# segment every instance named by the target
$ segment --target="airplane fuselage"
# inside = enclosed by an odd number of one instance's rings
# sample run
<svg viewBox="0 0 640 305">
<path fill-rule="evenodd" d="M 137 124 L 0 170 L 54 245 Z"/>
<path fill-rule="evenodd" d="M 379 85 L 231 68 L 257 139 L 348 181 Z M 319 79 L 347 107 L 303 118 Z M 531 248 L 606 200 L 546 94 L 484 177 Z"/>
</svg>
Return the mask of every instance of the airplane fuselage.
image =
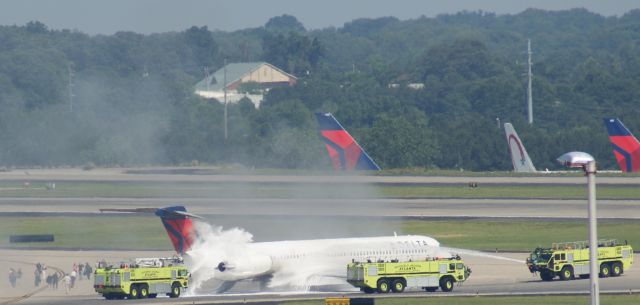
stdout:
<svg viewBox="0 0 640 305">
<path fill-rule="evenodd" d="M 310 275 L 341 277 L 346 277 L 346 265 L 353 260 L 359 261 L 398 260 L 402 261 L 415 260 L 423 260 L 427 258 L 445 255 L 439 247 L 439 242 L 429 236 L 410 235 L 406 236 L 330 239 L 266 242 L 252 243 L 246 245 L 245 253 L 220 263 L 216 268 L 215 278 L 225 281 L 235 281 L 254 278 L 283 271 L 309 270 Z"/>
</svg>

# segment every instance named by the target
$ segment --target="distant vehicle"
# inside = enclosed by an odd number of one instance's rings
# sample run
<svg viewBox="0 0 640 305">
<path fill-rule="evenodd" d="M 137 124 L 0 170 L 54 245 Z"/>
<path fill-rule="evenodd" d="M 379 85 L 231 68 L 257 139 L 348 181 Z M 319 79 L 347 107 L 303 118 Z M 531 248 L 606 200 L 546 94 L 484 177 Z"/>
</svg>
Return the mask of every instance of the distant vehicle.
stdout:
<svg viewBox="0 0 640 305">
<path fill-rule="evenodd" d="M 456 282 L 464 282 L 470 275 L 471 271 L 458 256 L 444 259 L 432 258 L 422 260 L 401 262 L 396 261 L 388 262 L 354 262 L 347 265 L 347 281 L 354 286 L 359 288 L 366 293 L 387 293 L 391 291 L 395 293 L 403 292 L 407 288 L 414 287 L 424 289 L 431 292 L 436 291 L 439 287 L 442 291 L 447 292 L 452 291 Z"/>
<path fill-rule="evenodd" d="M 551 248 L 537 248 L 531 252 L 526 261 L 528 268 L 531 273 L 539 272 L 540 276 L 543 281 L 552 281 L 556 276 L 563 280 L 569 280 L 573 279 L 577 276 L 581 278 L 588 278 L 590 274 L 589 261 L 589 250 L 587 241 L 577 242 L 554 243 Z M 616 240 L 602 240 L 598 242 L 598 259 L 599 273 L 600 277 L 619 276 L 631 267 L 633 263 L 633 248 L 629 245 L 619 245 Z"/>
<path fill-rule="evenodd" d="M 609 135 L 609 139 L 612 146 L 614 155 L 622 172 L 635 172 L 640 171 L 640 143 L 618 118 L 605 118 L 603 121 Z"/>
<path fill-rule="evenodd" d="M 110 264 L 103 262 L 96 268 L 94 276 L 94 287 L 95 291 L 107 299 L 122 299 L 126 298 L 133 299 L 155 298 L 159 294 L 165 294 L 172 298 L 176 298 L 180 296 L 182 291 L 188 287 L 189 272 L 183 264 L 181 258 L 145 258 L 137 259 L 131 263 L 122 263 Z"/>
<path fill-rule="evenodd" d="M 380 168 L 347 131 L 342 126 L 331 113 L 315 113 L 318 124 L 319 131 L 335 170 L 380 170 Z"/>
<path fill-rule="evenodd" d="M 345 279 L 344 268 L 351 260 L 366 261 L 389 260 L 396 259 L 405 261 L 423 259 L 428 256 L 433 257 L 443 254 L 438 241 L 430 237 L 417 235 L 347 238 L 304 240 L 293 240 L 249 243 L 242 249 L 242 254 L 228 255 L 210 267 L 213 277 L 224 282 L 216 291 L 220 293 L 232 288 L 236 282 L 244 280 L 255 280 L 265 288 L 273 275 L 281 270 L 299 270 L 301 278 L 315 278 L 320 277 Z M 135 212 L 152 212 L 160 217 L 176 251 L 181 254 L 188 255 L 190 250 L 199 237 L 192 222 L 192 218 L 200 217 L 187 213 L 184 206 L 174 206 L 165 208 L 117 209 L 104 209 L 100 211 Z M 307 268 L 313 264 L 314 268 Z"/>
<path fill-rule="evenodd" d="M 505 133 L 512 162 L 514 172 L 537 172 L 522 142 L 518 136 L 516 132 L 511 123 L 505 123 L 504 126 Z"/>
</svg>

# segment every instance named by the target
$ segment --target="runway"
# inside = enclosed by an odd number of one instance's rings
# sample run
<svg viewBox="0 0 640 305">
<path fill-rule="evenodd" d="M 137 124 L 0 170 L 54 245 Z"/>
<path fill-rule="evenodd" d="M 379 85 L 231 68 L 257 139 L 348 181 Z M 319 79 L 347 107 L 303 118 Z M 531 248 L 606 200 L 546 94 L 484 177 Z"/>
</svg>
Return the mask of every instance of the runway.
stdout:
<svg viewBox="0 0 640 305">
<path fill-rule="evenodd" d="M 291 198 L 231 198 L 227 196 L 159 198 L 104 198 L 98 197 L 66 198 L 0 198 L 0 216 L 18 215 L 57 214 L 62 216 L 77 215 L 98 215 L 100 208 L 158 207 L 183 204 L 194 214 L 225 216 L 271 216 L 356 217 L 423 218 L 436 217 L 457 219 L 478 218 L 574 219 L 586 217 L 586 200 L 540 199 L 508 199 L 376 198 L 352 196 L 354 198 L 306 198 L 292 194 Z M 542 176 L 528 177 L 403 177 L 371 176 L 292 176 L 266 175 L 148 174 L 128 174 L 121 169 L 91 171 L 69 170 L 34 170 L 0 173 L 0 181 L 77 181 L 160 182 L 187 182 L 191 181 L 219 183 L 314 183 L 397 184 L 458 184 L 473 181 L 483 184 L 509 184 L 532 185 L 555 184 L 583 184 L 585 180 L 583 176 L 569 177 Z M 451 293 L 410 291 L 400 295 L 374 295 L 378 297 L 465 295 L 581 293 L 588 291 L 589 280 L 543 282 L 530 274 L 524 264 L 466 255 L 464 259 L 473 270 L 470 279 Z M 87 251 L 0 250 L 0 270 L 16 267 L 22 268 L 25 275 L 16 290 L 1 284 L 0 304 L 13 304 L 23 295 L 33 291 L 33 264 L 39 262 L 69 270 L 74 263 L 85 262 L 93 263 L 102 258 L 121 259 L 132 257 L 171 256 L 171 252 Z M 330 296 L 354 295 L 353 291 L 344 290 L 324 293 L 293 291 L 266 293 L 232 291 L 226 294 L 210 296 L 188 296 L 178 299 L 161 298 L 138 302 L 169 304 L 207 304 L 298 299 L 318 299 Z M 46 289 L 25 300 L 20 300 L 20 304 L 104 304 L 104 300 L 94 293 L 90 281 L 84 280 L 67 295 L 63 290 Z M 598 200 L 598 214 L 599 218 L 640 220 L 640 199 L 634 200 Z M 640 287 L 640 269 L 634 267 L 621 277 L 601 279 L 601 292 L 638 291 Z M 600 177 L 598 183 L 633 186 L 640 183 L 640 177 Z M 524 254 L 508 253 L 503 255 L 524 261 Z M 109 301 L 109 304 L 130 304 L 135 301 Z M 355 296 L 366 296 L 358 292 Z"/>
<path fill-rule="evenodd" d="M 530 273 L 524 264 L 508 261 L 465 255 L 465 263 L 474 270 L 469 279 L 460 286 L 455 287 L 453 292 L 448 293 L 440 292 L 431 293 L 415 290 L 407 290 L 404 294 L 368 295 L 350 289 L 328 292 L 290 290 L 277 292 L 257 292 L 245 293 L 232 290 L 226 294 L 214 295 L 202 291 L 197 295 L 187 295 L 178 299 L 162 298 L 137 301 L 152 304 L 211 304 L 262 301 L 273 301 L 347 296 L 354 297 L 415 297 L 485 295 L 510 295 L 584 293 L 588 292 L 590 280 L 583 280 L 542 282 L 540 278 Z M 170 252 L 84 251 L 34 251 L 0 250 L 0 269 L 7 266 L 7 260 L 26 260 L 47 257 L 46 264 L 69 265 L 77 261 L 94 261 L 104 256 L 108 259 L 115 260 L 119 258 L 148 256 L 168 256 Z M 104 300 L 94 293 L 89 280 L 79 281 L 77 287 L 71 290 L 69 295 L 65 294 L 64 289 L 54 290 L 48 289 L 26 300 L 21 301 L 20 304 L 105 304 Z M 629 269 L 622 277 L 600 279 L 601 292 L 640 292 L 640 268 Z M 32 285 L 28 276 L 19 289 L 14 291 L 3 289 L 3 296 L 0 301 L 7 300 L 31 288 Z M 501 253 L 495 254 L 523 261 L 527 254 L 517 253 Z M 112 300 L 107 304 L 131 304 L 132 300 Z M 23 270 L 28 270 L 25 264 Z"/>
<path fill-rule="evenodd" d="M 253 171 L 246 170 L 231 174 L 214 168 L 99 168 L 89 170 L 71 168 L 69 169 L 17 169 L 5 172 L 0 172 L 0 181 L 80 181 L 87 182 L 91 181 L 126 182 L 212 182 L 261 183 L 335 183 L 340 184 L 349 183 L 372 184 L 465 184 L 469 182 L 477 182 L 481 184 L 534 184 L 538 185 L 585 184 L 585 177 L 579 171 L 573 174 L 560 176 L 542 173 L 525 176 L 496 176 L 474 176 L 478 173 L 472 173 L 468 176 L 392 176 L 370 175 L 359 173 L 352 174 L 346 173 L 323 172 L 307 174 L 303 173 L 287 175 L 257 174 Z M 640 176 L 632 175 L 623 176 L 598 176 L 597 180 L 598 184 L 633 185 L 640 185 Z"/>
<path fill-rule="evenodd" d="M 0 198 L 0 213 L 34 212 L 59 213 L 98 213 L 101 208 L 161 207 L 179 204 L 186 205 L 191 213 L 207 215 L 295 215 L 374 217 L 430 217 L 525 218 L 566 219 L 587 217 L 586 200 L 540 199 L 443 199 L 439 198 L 409 199 L 396 198 L 384 199 L 341 199 L 297 198 L 291 199 L 273 198 L 103 198 Z M 638 200 L 598 200 L 598 217 L 604 219 L 640 219 L 640 199 Z"/>
</svg>

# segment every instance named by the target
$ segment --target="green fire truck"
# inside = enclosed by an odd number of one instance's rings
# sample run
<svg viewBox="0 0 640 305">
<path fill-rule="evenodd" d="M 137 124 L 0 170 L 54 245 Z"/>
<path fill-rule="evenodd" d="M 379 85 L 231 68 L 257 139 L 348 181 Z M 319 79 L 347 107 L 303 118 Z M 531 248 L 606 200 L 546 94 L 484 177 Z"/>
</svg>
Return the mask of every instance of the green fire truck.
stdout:
<svg viewBox="0 0 640 305">
<path fill-rule="evenodd" d="M 177 298 L 188 286 L 188 281 L 190 274 L 184 265 L 182 259 L 174 257 L 175 258 L 140 258 L 128 263 L 112 263 L 100 262 L 94 273 L 94 287 L 95 291 L 107 299 L 124 299 L 125 297 L 131 299 L 154 298 L 159 294 L 165 294 L 173 298 Z"/>
<path fill-rule="evenodd" d="M 359 288 L 366 293 L 387 293 L 391 291 L 397 293 L 403 292 L 405 288 L 412 287 L 422 288 L 430 292 L 436 291 L 439 287 L 442 291 L 448 292 L 454 289 L 454 283 L 466 281 L 472 270 L 463 264 L 465 263 L 458 257 L 453 257 L 444 259 L 430 259 L 423 261 L 419 261 L 399 262 L 395 261 L 389 262 L 354 262 L 347 265 L 347 281 L 352 285 Z"/>
<path fill-rule="evenodd" d="M 569 280 L 573 279 L 577 276 L 581 278 L 588 278 L 590 274 L 589 259 L 589 250 L 587 241 L 574 242 L 554 243 L 551 248 L 543 248 L 539 247 L 534 250 L 527 259 L 526 263 L 531 273 L 539 272 L 540 276 L 543 281 L 551 281 L 557 276 L 562 280 Z M 633 263 L 633 250 L 631 246 L 625 243 L 624 245 L 620 244 L 615 240 L 600 240 L 598 243 L 598 257 L 599 277 L 619 276 L 625 272 Z"/>
</svg>

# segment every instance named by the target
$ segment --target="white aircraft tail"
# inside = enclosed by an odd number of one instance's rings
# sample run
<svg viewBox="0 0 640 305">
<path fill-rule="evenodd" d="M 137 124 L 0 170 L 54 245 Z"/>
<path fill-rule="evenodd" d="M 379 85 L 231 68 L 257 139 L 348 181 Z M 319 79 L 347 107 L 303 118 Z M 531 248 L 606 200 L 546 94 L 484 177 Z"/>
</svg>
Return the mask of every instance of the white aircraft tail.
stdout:
<svg viewBox="0 0 640 305">
<path fill-rule="evenodd" d="M 505 123 L 504 125 L 505 133 L 513 166 L 514 172 L 537 172 L 525 148 L 517 134 L 511 123 Z"/>
</svg>

